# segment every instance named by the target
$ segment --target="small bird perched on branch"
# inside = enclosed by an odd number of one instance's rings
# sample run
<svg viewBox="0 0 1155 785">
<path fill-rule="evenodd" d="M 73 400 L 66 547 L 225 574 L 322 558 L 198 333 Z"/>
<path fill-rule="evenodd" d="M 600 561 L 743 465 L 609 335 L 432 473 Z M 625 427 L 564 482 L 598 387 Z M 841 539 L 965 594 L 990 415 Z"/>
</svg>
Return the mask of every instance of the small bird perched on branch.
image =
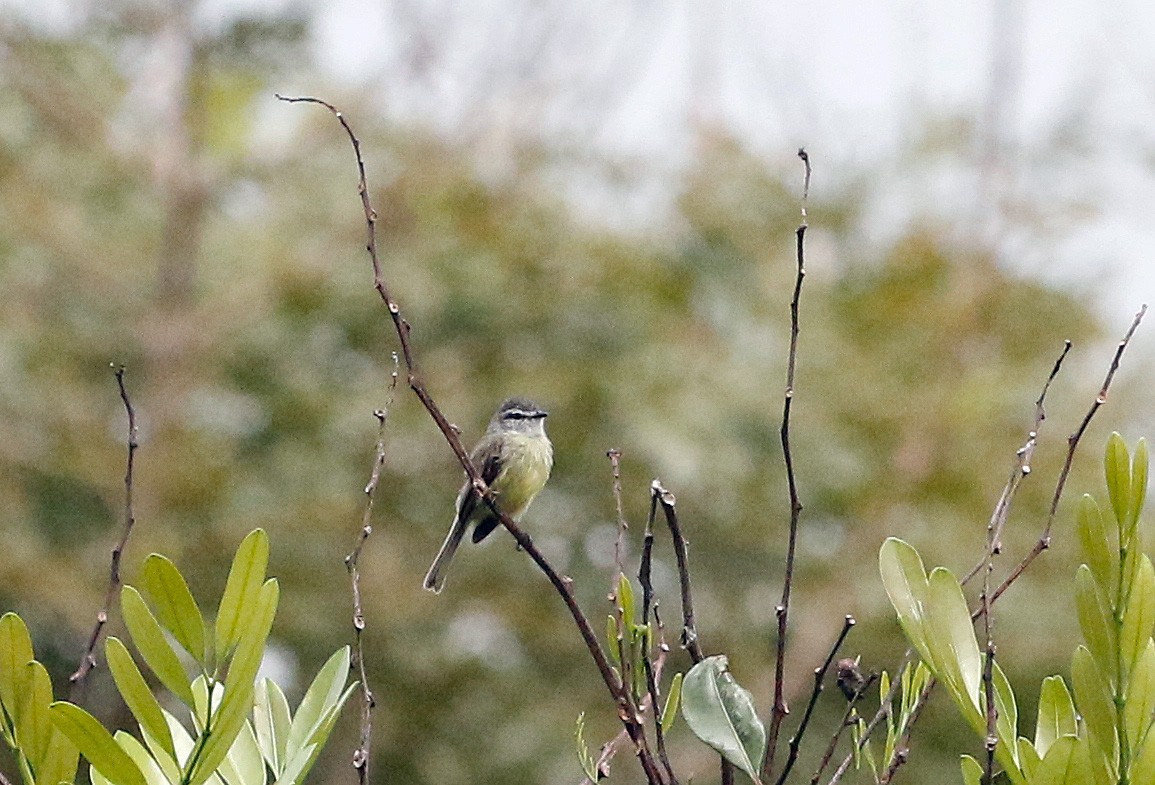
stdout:
<svg viewBox="0 0 1155 785">
<path fill-rule="evenodd" d="M 552 445 L 544 430 L 544 419 L 548 414 L 526 398 L 515 397 L 504 400 L 491 419 L 485 434 L 471 452 L 470 459 L 483 480 L 493 493 L 497 506 L 516 522 L 523 516 L 532 501 L 549 479 L 553 460 Z M 500 523 L 499 518 L 479 494 L 468 477 L 456 499 L 456 514 L 449 532 L 424 580 L 424 588 L 439 594 L 444 584 L 444 571 L 453 557 L 469 526 L 473 524 L 472 542 L 476 543 L 488 536 Z"/>
</svg>

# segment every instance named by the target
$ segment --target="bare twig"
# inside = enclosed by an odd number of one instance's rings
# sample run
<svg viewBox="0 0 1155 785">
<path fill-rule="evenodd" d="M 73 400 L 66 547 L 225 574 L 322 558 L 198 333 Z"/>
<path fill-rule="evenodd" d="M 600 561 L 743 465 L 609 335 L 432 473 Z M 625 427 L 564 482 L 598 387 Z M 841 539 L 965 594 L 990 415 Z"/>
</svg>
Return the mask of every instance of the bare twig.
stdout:
<svg viewBox="0 0 1155 785">
<path fill-rule="evenodd" d="M 657 635 L 659 657 L 662 662 L 670 651 L 665 639 L 664 628 L 657 607 L 652 586 L 652 552 L 653 538 L 652 527 L 654 516 L 651 504 L 651 514 L 648 519 L 645 546 L 639 568 L 639 583 L 643 589 L 643 602 L 642 621 L 643 625 L 649 626 L 652 609 Z M 646 679 L 647 697 L 653 709 L 652 714 L 658 755 L 666 772 L 670 785 L 678 785 L 678 781 L 668 757 L 662 725 L 662 715 L 663 709 L 659 684 L 660 670 L 651 660 L 648 644 L 642 653 L 642 661 Z"/>
<path fill-rule="evenodd" d="M 700 662 L 704 657 L 699 641 L 695 621 L 688 563 L 687 543 L 682 534 L 676 511 L 676 497 L 662 486 L 659 480 L 655 479 L 651 485 L 651 511 L 656 504 L 661 506 L 668 526 L 671 532 L 680 581 L 682 612 L 683 616 L 682 645 L 689 652 L 694 663 Z"/>
<path fill-rule="evenodd" d="M 1079 442 L 1099 408 L 1106 403 L 1109 389 L 1114 376 L 1119 367 L 1122 356 L 1145 314 L 1148 305 L 1144 304 L 1136 314 L 1129 328 L 1117 347 L 1100 390 L 1077 429 L 1068 438 L 1068 447 L 1067 454 L 1056 485 L 1048 515 L 1043 531 L 1034 547 L 1019 563 L 991 595 L 990 602 L 994 603 L 1041 553 L 1050 547 L 1050 534 Z M 974 615 L 981 613 L 981 607 Z"/>
<path fill-rule="evenodd" d="M 125 366 L 113 366 L 120 397 L 127 416 L 127 453 L 124 486 L 125 490 L 123 519 L 124 525 L 121 538 L 111 551 L 109 582 L 102 608 L 97 612 L 97 619 L 86 648 L 77 669 L 69 678 L 71 685 L 70 696 L 73 702 L 77 701 L 88 673 L 96 666 L 95 650 L 108 617 L 108 610 L 114 602 L 121 584 L 120 565 L 122 555 L 135 523 L 133 500 L 133 486 L 135 453 L 138 447 L 138 433 L 134 409 L 124 384 Z"/>
<path fill-rule="evenodd" d="M 388 414 L 392 406 L 398 378 L 398 355 L 393 353 L 393 367 L 385 407 L 373 412 L 378 421 L 378 435 L 370 478 L 365 488 L 366 499 L 361 526 L 353 550 L 344 560 L 350 576 L 353 611 L 352 621 L 354 632 L 354 666 L 359 674 L 362 702 L 359 744 L 352 757 L 352 764 L 357 773 L 360 785 L 367 785 L 370 777 L 372 722 L 372 713 L 375 706 L 375 699 L 368 682 L 363 646 L 363 636 L 366 626 L 361 599 L 359 560 L 363 548 L 372 531 L 372 511 L 375 493 L 378 486 L 385 459 L 385 430 Z"/>
<path fill-rule="evenodd" d="M 988 523 L 988 535 L 987 552 L 966 575 L 960 582 L 965 585 L 987 564 L 989 556 L 1000 553 L 1002 548 L 1001 538 L 1014 499 L 1021 483 L 1031 473 L 1031 464 L 1041 426 L 1046 418 L 1045 407 L 1045 399 L 1049 390 L 1072 346 L 1071 340 L 1066 340 L 1062 351 L 1056 360 L 1038 398 L 1035 403 L 1035 415 L 1025 443 L 1016 453 L 1014 466 Z"/>
<path fill-rule="evenodd" d="M 629 528 L 624 515 L 622 500 L 620 465 L 621 453 L 618 449 L 612 448 L 606 452 L 611 463 L 613 480 L 612 488 L 617 519 L 617 536 L 615 542 L 614 556 L 616 569 L 616 573 L 613 580 L 615 587 L 619 575 L 624 574 L 624 555 L 626 534 Z"/>
<path fill-rule="evenodd" d="M 606 686 L 618 707 L 618 714 L 634 745 L 641 765 L 649 782 L 661 784 L 663 780 L 649 746 L 641 720 L 630 708 L 629 684 L 624 684 L 614 672 L 590 623 L 578 604 L 572 588 L 572 579 L 558 573 L 525 532 L 506 514 L 495 505 L 492 493 L 469 458 L 458 436 L 427 390 L 417 368 L 409 336 L 411 328 L 391 294 L 383 274 L 376 246 L 376 213 L 371 204 L 359 141 L 343 114 L 331 103 L 312 97 L 288 97 L 277 95 L 277 99 L 291 103 L 302 102 L 318 104 L 329 110 L 341 124 L 352 145 L 358 170 L 358 189 L 365 217 L 367 231 L 366 250 L 369 254 L 374 276 L 373 285 L 389 313 L 397 334 L 407 371 L 407 383 L 435 423 L 477 492 L 493 510 L 504 528 L 513 536 L 519 546 L 545 574 L 564 602 Z"/>
<path fill-rule="evenodd" d="M 655 479 L 651 484 L 651 505 L 648 528 L 652 525 L 658 504 L 660 505 L 670 531 L 679 575 L 683 621 L 681 637 L 681 645 L 687 650 L 695 664 L 703 660 L 704 656 L 696 627 L 690 578 L 687 543 L 682 534 L 676 511 L 676 497 L 662 486 L 659 480 Z M 722 756 L 721 761 L 721 785 L 733 785 L 734 766 Z"/>
<path fill-rule="evenodd" d="M 761 768 L 761 779 L 765 782 L 771 779 L 778 737 L 782 723 L 789 710 L 784 698 L 785 678 L 784 667 L 786 640 L 798 528 L 802 507 L 799 497 L 790 446 L 789 426 L 794 389 L 799 330 L 799 308 L 802 285 L 805 275 L 804 252 L 804 238 L 808 226 L 806 213 L 811 173 L 810 159 L 805 150 L 800 148 L 797 154 L 803 163 L 805 172 L 801 211 L 802 219 L 796 231 L 797 274 L 790 306 L 791 320 L 791 331 L 786 384 L 780 433 L 790 497 L 790 522 L 781 600 L 776 608 L 777 628 L 774 697 L 767 736 L 767 745 Z"/>
<path fill-rule="evenodd" d="M 901 689 L 902 675 L 906 668 L 912 667 L 917 659 L 913 648 L 908 648 L 904 655 L 901 663 L 896 670 L 889 692 L 880 703 L 879 709 L 867 724 L 857 744 L 857 749 L 861 750 L 866 744 L 876 728 L 888 717 L 893 713 L 893 702 Z M 852 764 L 854 759 L 855 751 L 851 750 L 843 759 L 827 785 L 836 785 Z"/>
<path fill-rule="evenodd" d="M 815 772 L 811 779 L 811 785 L 817 785 L 825 769 L 829 764 L 845 729 L 855 724 L 855 711 L 857 703 L 878 677 L 878 673 L 871 673 L 856 689 L 848 699 L 848 704 L 840 724 L 831 738 Z"/>
<path fill-rule="evenodd" d="M 806 708 L 796 733 L 790 740 L 788 746 L 788 756 L 781 773 L 776 781 L 776 785 L 784 784 L 797 759 L 799 749 L 819 696 L 823 690 L 823 680 L 839 649 L 850 631 L 857 622 L 852 616 L 846 615 L 842 629 L 823 664 L 814 670 L 814 686 Z"/>
</svg>

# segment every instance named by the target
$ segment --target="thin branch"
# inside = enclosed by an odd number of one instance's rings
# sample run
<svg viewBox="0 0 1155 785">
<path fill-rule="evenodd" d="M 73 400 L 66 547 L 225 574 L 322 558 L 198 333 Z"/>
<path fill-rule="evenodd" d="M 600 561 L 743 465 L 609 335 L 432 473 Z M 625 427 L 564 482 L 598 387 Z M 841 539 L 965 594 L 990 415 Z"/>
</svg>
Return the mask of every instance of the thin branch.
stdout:
<svg viewBox="0 0 1155 785">
<path fill-rule="evenodd" d="M 659 685 L 660 671 L 651 660 L 648 644 L 642 652 L 642 662 L 646 678 L 647 694 L 643 701 L 647 698 L 653 708 L 652 715 L 658 755 L 666 772 L 670 785 L 680 785 L 669 760 L 662 723 L 663 707 Z M 652 585 L 652 532 L 653 514 L 647 522 L 647 545 L 639 566 L 639 582 L 643 589 L 643 611 L 642 624 L 648 627 L 650 623 L 650 612 L 652 607 L 655 626 L 657 630 L 659 656 L 663 661 L 670 650 L 665 640 L 664 630 L 654 597 Z"/>
<path fill-rule="evenodd" d="M 797 759 L 800 746 L 819 696 L 823 690 L 823 681 L 842 644 L 850 631 L 857 622 L 850 614 L 844 618 L 844 624 L 842 629 L 823 664 L 814 671 L 814 685 L 811 695 L 797 731 L 788 743 L 788 756 L 781 773 L 777 780 L 776 785 L 784 784 Z"/>
<path fill-rule="evenodd" d="M 893 779 L 898 769 L 909 759 L 909 742 L 912 729 L 925 707 L 936 682 L 932 677 L 920 694 L 908 718 L 902 734 L 897 743 L 886 772 L 880 780 L 878 785 L 888 785 Z"/>
<path fill-rule="evenodd" d="M 964 586 L 979 572 L 988 561 L 988 556 L 1000 553 L 1002 548 L 1001 538 L 1014 499 L 1021 483 L 1031 473 L 1031 463 L 1036 446 L 1039 432 L 1046 416 L 1044 403 L 1046 396 L 1072 346 L 1071 340 L 1066 340 L 1062 351 L 1056 360 L 1050 373 L 1035 404 L 1035 415 L 1025 443 L 1016 453 L 1014 466 L 988 523 L 988 536 L 987 551 L 961 581 Z"/>
<path fill-rule="evenodd" d="M 618 575 L 624 574 L 624 554 L 626 534 L 629 528 L 624 515 L 622 500 L 620 465 L 621 452 L 614 447 L 607 451 L 607 456 L 611 463 L 613 480 L 612 488 L 617 519 L 617 533 L 614 552 L 616 571 L 614 578 L 614 585 L 616 586 Z"/>
<path fill-rule="evenodd" d="M 767 737 L 767 745 L 761 769 L 761 779 L 766 782 L 771 779 L 778 737 L 782 723 L 789 710 L 784 698 L 785 678 L 784 667 L 786 640 L 798 528 L 802 507 L 799 497 L 790 446 L 790 416 L 794 390 L 799 330 L 799 308 L 802 285 L 805 275 L 804 252 L 804 240 L 807 227 L 807 206 L 811 173 L 810 159 L 805 150 L 800 148 L 797 154 L 803 163 L 805 175 L 801 209 L 802 219 L 796 231 L 797 274 L 790 306 L 791 320 L 791 331 L 786 384 L 780 433 L 790 497 L 790 522 L 781 600 L 776 608 L 777 628 L 774 697 Z"/>
<path fill-rule="evenodd" d="M 676 511 L 676 497 L 662 486 L 659 480 L 655 479 L 651 485 L 651 511 L 656 504 L 661 506 L 668 526 L 671 532 L 680 581 L 683 624 L 681 639 L 683 647 L 687 650 L 695 664 L 704 659 L 696 628 L 688 562 L 687 544 L 681 532 Z"/>
<path fill-rule="evenodd" d="M 688 545 L 682 534 L 676 511 L 676 497 L 662 486 L 659 480 L 655 479 L 651 485 L 651 505 L 648 528 L 655 518 L 656 506 L 660 505 L 670 531 L 679 575 L 683 621 L 681 637 L 681 645 L 687 650 L 695 664 L 704 659 L 696 626 L 688 560 Z M 721 756 L 721 785 L 732 785 L 734 776 L 734 767 L 728 760 Z"/>
<path fill-rule="evenodd" d="M 418 371 L 410 341 L 410 325 L 404 318 L 386 283 L 377 252 L 376 235 L 377 215 L 371 204 L 359 141 L 343 114 L 328 102 L 312 97 L 288 97 L 277 95 L 278 99 L 289 103 L 304 102 L 318 104 L 329 110 L 340 122 L 353 147 L 358 171 L 358 189 L 365 217 L 367 233 L 366 248 L 373 268 L 374 286 L 394 323 L 407 371 L 407 383 L 435 423 L 477 492 L 493 510 L 504 528 L 513 536 L 517 543 L 543 572 L 562 598 L 606 686 L 618 707 L 618 714 L 634 745 L 641 765 L 649 782 L 661 784 L 663 780 L 649 746 L 641 720 L 631 711 L 628 685 L 623 683 L 614 672 L 596 634 L 574 597 L 571 578 L 560 575 L 524 531 L 506 514 L 495 505 L 492 493 L 472 463 L 457 434 L 428 392 Z"/>
<path fill-rule="evenodd" d="M 76 703 L 88 674 L 96 665 L 95 649 L 108 618 L 108 610 L 113 604 L 121 585 L 120 566 L 122 555 L 135 523 L 133 499 L 134 465 L 135 453 L 138 448 L 138 432 L 134 410 L 124 382 L 125 366 L 113 366 L 120 397 L 127 416 L 127 453 L 124 483 L 125 488 L 122 536 L 111 552 L 109 583 L 102 608 L 97 612 L 97 620 L 77 669 L 68 677 L 71 684 L 70 697 Z"/>
<path fill-rule="evenodd" d="M 1068 437 L 1068 448 L 1066 458 L 1058 479 L 1043 532 L 1033 548 L 1019 563 L 993 593 L 990 600 L 992 604 L 1000 597 L 1041 553 L 1050 547 L 1050 534 L 1078 444 L 1098 410 L 1107 400 L 1108 392 L 1114 376 L 1119 367 L 1123 354 L 1146 313 L 1148 305 L 1144 304 L 1137 313 L 1123 338 L 1118 344 L 1101 388 L 1076 431 Z M 982 612 L 979 608 L 973 616 Z"/>
<path fill-rule="evenodd" d="M 846 728 L 855 724 L 855 711 L 857 703 L 878 677 L 878 673 L 871 673 L 867 678 L 863 679 L 848 698 L 848 704 L 840 724 L 831 738 L 815 772 L 810 781 L 812 785 L 818 785 L 822 775 L 832 758 L 843 733 Z"/>
<path fill-rule="evenodd" d="M 352 622 L 354 633 L 354 665 L 359 674 L 362 702 L 359 744 L 352 755 L 352 764 L 357 773 L 359 785 L 367 785 L 370 778 L 371 740 L 372 734 L 372 713 L 375 706 L 375 700 L 368 681 L 363 646 L 363 635 L 366 627 L 361 598 L 359 559 L 364 546 L 372 531 L 372 511 L 375 493 L 378 486 L 385 459 L 385 431 L 388 414 L 392 407 L 398 379 L 398 355 L 393 353 L 393 367 L 385 407 L 373 412 L 378 421 L 378 434 L 373 464 L 368 482 L 365 488 L 366 499 L 361 526 L 353 550 L 344 560 L 350 576 L 353 609 Z"/>
<path fill-rule="evenodd" d="M 857 749 L 850 752 L 845 756 L 827 784 L 836 785 L 852 764 L 855 756 L 855 752 L 862 749 L 866 745 L 874 731 L 886 718 L 892 715 L 893 709 L 893 702 L 901 689 L 902 675 L 906 668 L 913 667 L 916 657 L 913 648 L 908 648 L 899 667 L 897 668 L 888 693 L 880 703 L 879 709 L 867 724 L 857 744 Z"/>
</svg>

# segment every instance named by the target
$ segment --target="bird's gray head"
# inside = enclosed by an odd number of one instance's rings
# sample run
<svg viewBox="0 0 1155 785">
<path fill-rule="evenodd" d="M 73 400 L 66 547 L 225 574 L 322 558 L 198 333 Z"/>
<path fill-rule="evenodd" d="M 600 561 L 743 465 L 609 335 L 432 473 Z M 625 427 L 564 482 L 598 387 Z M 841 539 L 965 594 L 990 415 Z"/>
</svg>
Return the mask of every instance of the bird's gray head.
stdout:
<svg viewBox="0 0 1155 785">
<path fill-rule="evenodd" d="M 544 420 L 549 414 L 527 398 L 513 397 L 504 401 L 495 413 L 489 425 L 489 432 L 513 432 L 544 435 Z"/>
</svg>

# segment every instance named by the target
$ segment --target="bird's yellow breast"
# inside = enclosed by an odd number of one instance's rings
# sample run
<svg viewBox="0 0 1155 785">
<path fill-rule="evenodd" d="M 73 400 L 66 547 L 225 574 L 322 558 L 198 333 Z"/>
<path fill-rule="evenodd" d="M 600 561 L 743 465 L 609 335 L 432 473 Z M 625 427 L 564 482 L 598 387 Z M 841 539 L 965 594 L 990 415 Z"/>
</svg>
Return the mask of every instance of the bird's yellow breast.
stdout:
<svg viewBox="0 0 1155 785">
<path fill-rule="evenodd" d="M 505 434 L 502 452 L 502 470 L 491 486 L 502 510 L 515 520 L 519 520 L 535 497 L 548 481 L 552 467 L 553 454 L 551 444 L 547 439 L 516 434 Z"/>
</svg>

